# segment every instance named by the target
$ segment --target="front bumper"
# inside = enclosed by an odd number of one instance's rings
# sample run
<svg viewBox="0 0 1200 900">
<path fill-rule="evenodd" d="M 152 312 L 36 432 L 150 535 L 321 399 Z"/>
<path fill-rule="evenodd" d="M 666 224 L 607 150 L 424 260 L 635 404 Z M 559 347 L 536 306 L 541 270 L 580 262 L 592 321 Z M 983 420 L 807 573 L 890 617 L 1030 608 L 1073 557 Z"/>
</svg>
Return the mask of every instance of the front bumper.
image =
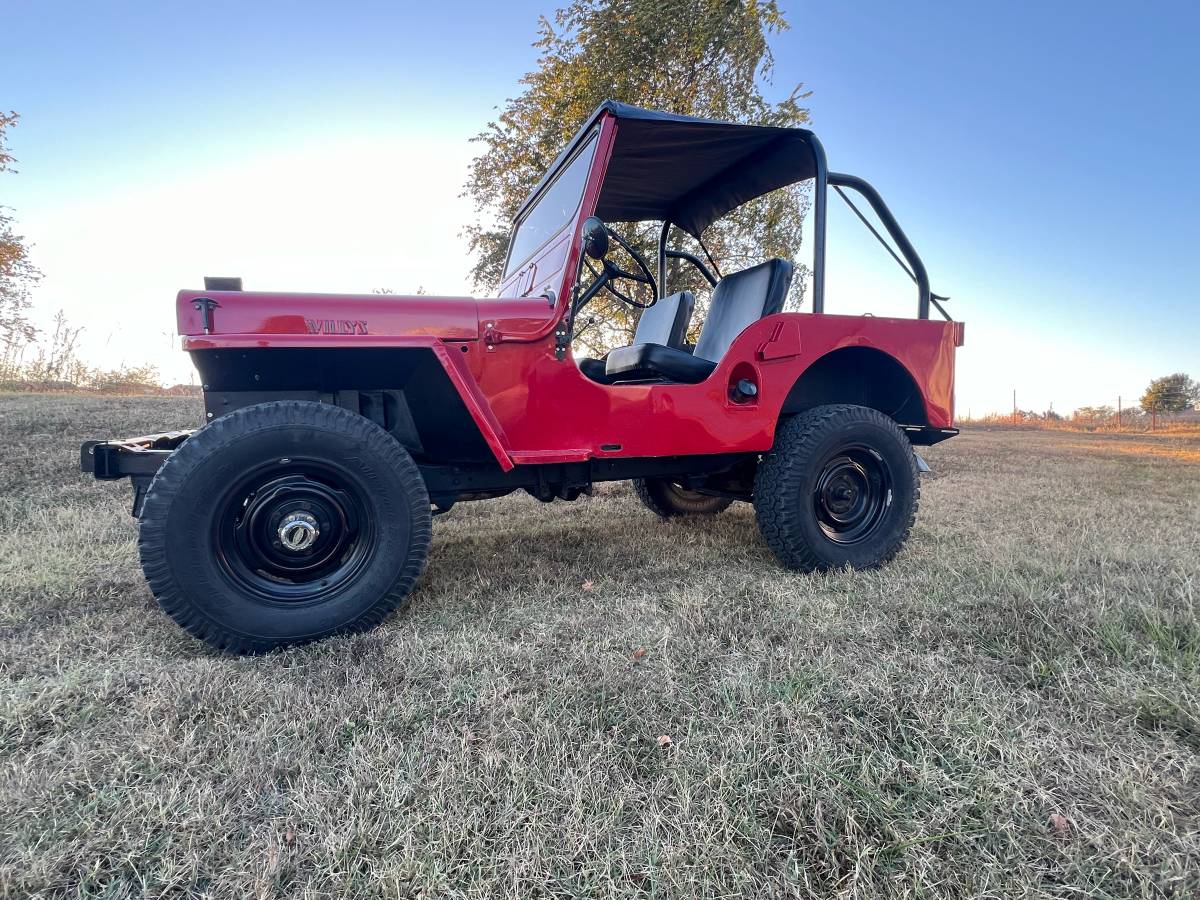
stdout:
<svg viewBox="0 0 1200 900">
<path fill-rule="evenodd" d="M 83 442 L 80 452 L 80 466 L 82 471 L 102 480 L 114 480 L 129 477 L 134 491 L 132 514 L 140 517 L 147 487 L 168 456 L 194 433 L 191 429 L 116 440 L 98 440 Z"/>
</svg>

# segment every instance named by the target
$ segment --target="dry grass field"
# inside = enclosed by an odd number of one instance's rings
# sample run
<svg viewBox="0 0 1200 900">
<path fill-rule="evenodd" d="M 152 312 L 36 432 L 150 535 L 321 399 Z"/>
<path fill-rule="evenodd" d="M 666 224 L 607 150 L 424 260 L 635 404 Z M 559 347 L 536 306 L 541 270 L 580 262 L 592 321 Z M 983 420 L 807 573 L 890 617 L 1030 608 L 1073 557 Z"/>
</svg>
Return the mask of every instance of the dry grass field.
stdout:
<svg viewBox="0 0 1200 900">
<path fill-rule="evenodd" d="M 76 471 L 80 439 L 185 426 L 198 420 L 197 400 L 0 396 L 0 896 L 7 897 L 985 897 L 1198 897 L 1200 889 L 1200 439 L 978 430 L 931 450 L 919 521 L 906 551 L 886 570 L 809 576 L 781 572 L 758 537 L 750 507 L 740 503 L 715 520 L 662 524 L 639 506 L 627 486 L 602 487 L 591 499 L 545 506 L 525 496 L 459 507 L 436 521 L 431 563 L 408 610 L 375 632 L 256 658 L 220 656 L 188 637 L 157 610 L 138 569 L 126 485 L 97 484 Z"/>
</svg>

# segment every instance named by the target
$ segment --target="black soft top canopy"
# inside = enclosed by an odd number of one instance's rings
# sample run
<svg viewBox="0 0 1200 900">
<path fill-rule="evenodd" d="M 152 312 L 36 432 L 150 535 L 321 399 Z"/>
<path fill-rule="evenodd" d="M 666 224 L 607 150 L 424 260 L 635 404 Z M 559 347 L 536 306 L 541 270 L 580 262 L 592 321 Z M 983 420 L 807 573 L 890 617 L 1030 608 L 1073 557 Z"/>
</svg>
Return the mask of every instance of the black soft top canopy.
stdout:
<svg viewBox="0 0 1200 900">
<path fill-rule="evenodd" d="M 773 190 L 813 177 L 824 163 L 823 152 L 815 136 L 805 129 L 747 125 L 652 111 L 609 100 L 602 103 L 551 167 L 551 174 L 587 134 L 600 116 L 607 112 L 618 119 L 615 142 L 595 214 L 607 221 L 669 221 L 697 238 L 714 221 L 740 205 Z"/>
</svg>

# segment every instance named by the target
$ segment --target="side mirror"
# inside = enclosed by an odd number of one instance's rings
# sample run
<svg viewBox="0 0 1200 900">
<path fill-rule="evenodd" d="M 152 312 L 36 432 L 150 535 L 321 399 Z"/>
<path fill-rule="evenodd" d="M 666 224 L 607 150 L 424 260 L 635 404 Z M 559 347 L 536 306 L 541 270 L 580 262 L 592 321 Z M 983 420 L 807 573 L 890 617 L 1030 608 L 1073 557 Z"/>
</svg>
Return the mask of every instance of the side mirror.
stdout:
<svg viewBox="0 0 1200 900">
<path fill-rule="evenodd" d="M 609 249 L 609 240 L 606 227 L 602 220 L 595 216 L 590 216 L 583 222 L 581 240 L 584 252 L 590 257 L 596 260 L 602 260 L 606 255 Z"/>
</svg>

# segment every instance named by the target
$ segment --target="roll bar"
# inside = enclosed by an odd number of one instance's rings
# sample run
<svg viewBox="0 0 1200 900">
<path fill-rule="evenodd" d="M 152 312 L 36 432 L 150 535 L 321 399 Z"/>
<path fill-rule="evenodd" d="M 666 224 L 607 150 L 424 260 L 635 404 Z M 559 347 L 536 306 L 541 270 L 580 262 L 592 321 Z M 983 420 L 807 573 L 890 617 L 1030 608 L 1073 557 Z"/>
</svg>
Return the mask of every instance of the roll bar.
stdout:
<svg viewBox="0 0 1200 900">
<path fill-rule="evenodd" d="M 700 273 L 711 286 L 715 287 L 719 278 L 711 272 L 704 262 L 693 254 L 686 251 L 667 248 L 668 236 L 673 223 L 665 220 L 660 231 L 658 245 L 658 270 L 659 300 L 665 295 L 665 288 L 667 280 L 667 259 L 681 259 L 691 263 Z"/>
<path fill-rule="evenodd" d="M 866 199 L 903 256 L 904 260 L 897 259 L 916 283 L 918 295 L 918 319 L 929 319 L 932 294 L 928 275 L 923 262 L 878 191 L 866 180 L 856 176 L 828 171 L 824 149 L 815 136 L 811 136 L 810 145 L 814 156 L 815 170 L 813 273 L 812 312 L 819 314 L 824 312 L 827 214 L 828 187 L 832 186 L 847 202 L 867 227 L 892 254 L 896 255 L 870 223 L 842 192 L 841 187 L 853 190 Z M 711 283 L 711 278 L 697 258 L 686 252 L 667 249 L 667 241 L 672 222 L 665 221 L 659 235 L 658 271 L 660 290 L 665 290 L 668 258 L 680 258 L 696 264 Z"/>
<path fill-rule="evenodd" d="M 912 278 L 916 282 L 918 295 L 918 319 L 929 319 L 931 293 L 928 274 L 920 257 L 877 190 L 865 180 L 856 176 L 829 172 L 826 181 L 836 189 L 844 187 L 855 191 L 867 200 L 908 264 Z M 814 312 L 822 311 L 816 308 L 816 296 L 814 291 Z M 851 207 L 861 219 L 861 214 L 851 203 Z M 864 218 L 864 223 L 873 232 L 875 231 Z"/>
</svg>

